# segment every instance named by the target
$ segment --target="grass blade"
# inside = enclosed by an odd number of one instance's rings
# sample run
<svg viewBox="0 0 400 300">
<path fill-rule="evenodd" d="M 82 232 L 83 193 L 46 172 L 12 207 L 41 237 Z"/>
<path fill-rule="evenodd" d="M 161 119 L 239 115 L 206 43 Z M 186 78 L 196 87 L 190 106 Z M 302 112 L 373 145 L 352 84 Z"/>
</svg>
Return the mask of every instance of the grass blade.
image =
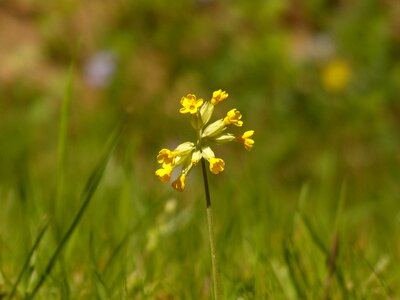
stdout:
<svg viewBox="0 0 400 300">
<path fill-rule="evenodd" d="M 68 73 L 68 77 L 62 104 L 60 116 L 59 131 L 58 137 L 57 158 L 57 176 L 56 197 L 56 201 L 52 201 L 53 204 L 51 208 L 52 210 L 51 212 L 54 218 L 56 218 L 55 212 L 59 211 L 56 205 L 62 202 L 62 196 L 64 193 L 65 159 L 68 123 L 72 93 L 74 74 L 74 65 L 75 64 L 71 63 Z"/>
<path fill-rule="evenodd" d="M 342 217 L 344 204 L 346 196 L 347 187 L 345 182 L 343 182 L 340 193 L 339 201 L 337 209 L 335 222 L 334 225 L 333 238 L 331 244 L 330 250 L 327 254 L 327 273 L 325 278 L 323 291 L 324 299 L 329 299 L 329 292 L 333 275 L 336 274 L 337 279 L 343 296 L 347 299 L 347 290 L 345 284 L 344 277 L 342 273 L 338 262 L 340 239 L 340 228 Z"/>
<path fill-rule="evenodd" d="M 298 278 L 294 263 L 295 258 L 293 256 L 293 251 L 291 250 L 292 242 L 290 241 L 283 241 L 283 254 L 286 265 L 288 268 L 291 281 L 298 297 L 298 298 L 302 299 L 306 299 L 306 297 L 301 286 L 300 281 Z"/>
<path fill-rule="evenodd" d="M 8 299 L 12 299 L 16 291 L 19 284 L 22 279 L 25 272 L 29 266 L 29 262 L 30 262 L 32 257 L 40 243 L 46 231 L 47 231 L 48 225 L 47 220 L 46 222 L 39 231 L 39 232 L 32 247 L 29 252 L 27 257 L 20 272 L 15 283 L 14 284 L 8 297 Z"/>
<path fill-rule="evenodd" d="M 81 200 L 82 204 L 66 232 L 65 233 L 62 238 L 56 249 L 50 259 L 44 271 L 40 277 L 37 283 L 27 298 L 30 299 L 34 298 L 34 297 L 50 273 L 61 252 L 79 223 L 91 200 L 104 173 L 106 167 L 115 147 L 116 147 L 118 141 L 123 127 L 122 128 L 123 122 L 114 132 L 111 137 L 106 151 L 99 163 L 90 176 L 81 195 Z"/>
</svg>

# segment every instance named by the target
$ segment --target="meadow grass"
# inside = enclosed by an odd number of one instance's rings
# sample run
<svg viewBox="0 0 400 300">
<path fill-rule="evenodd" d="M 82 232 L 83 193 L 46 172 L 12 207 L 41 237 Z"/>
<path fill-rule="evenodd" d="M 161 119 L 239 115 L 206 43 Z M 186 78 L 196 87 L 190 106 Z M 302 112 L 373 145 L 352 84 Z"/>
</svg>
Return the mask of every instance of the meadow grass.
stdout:
<svg viewBox="0 0 400 300">
<path fill-rule="evenodd" d="M 132 158 L 127 153 L 134 155 L 134 147 L 121 144 L 113 151 L 124 134 L 118 129 L 111 135 L 110 142 L 98 151 L 104 153 L 89 175 L 75 174 L 53 180 L 58 203 L 51 203 L 52 199 L 44 200 L 43 195 L 49 186 L 47 181 L 28 178 L 16 188 L 26 192 L 2 188 L 1 193 L 4 202 L 1 219 L 1 286 L 3 298 L 34 299 L 210 299 L 212 286 L 203 193 L 200 174 L 195 173 L 188 186 L 190 195 L 176 193 L 152 183 L 143 185 L 140 181 L 149 176 L 126 166 Z M 340 187 L 313 192 L 318 186 L 309 183 L 299 186 L 297 200 L 289 197 L 290 193 L 279 191 L 266 182 L 268 170 L 258 168 L 258 176 L 253 176 L 259 162 L 256 150 L 250 156 L 248 164 L 235 153 L 227 153 L 227 161 L 242 160 L 241 165 L 231 165 L 233 170 L 222 178 L 210 177 L 210 187 L 214 193 L 215 231 L 223 299 L 387 299 L 397 295 L 399 273 L 394 266 L 398 258 L 394 248 L 385 248 L 380 242 L 389 236 L 379 233 L 380 228 L 373 232 L 356 225 L 378 208 L 377 203 L 347 205 L 349 184 L 345 180 Z M 80 184 L 83 190 L 78 200 L 69 199 L 58 191 L 70 187 L 68 179 Z M 59 147 L 66 147 L 66 118 L 61 118 Z M 58 166 L 68 174 L 69 165 L 61 163 L 64 150 L 59 149 Z"/>
<path fill-rule="evenodd" d="M 120 3 L 93 2 L 78 5 L 59 0 L 57 15 L 48 13 L 46 5 L 32 7 L 9 3 L 8 7 L 31 32 L 35 41 L 28 48 L 28 72 L 23 67 L 21 52 L 3 62 L 15 62 L 25 72 L 3 86 L 4 74 L 0 71 L 0 299 L 211 299 L 213 284 L 202 178 L 199 168 L 190 173 L 185 192 L 179 193 L 160 183 L 154 175 L 157 151 L 163 146 L 176 146 L 176 140 L 193 136 L 185 119 L 178 118 L 179 96 L 188 93 L 206 94 L 212 89 L 225 88 L 243 113 L 243 118 L 255 131 L 255 148 L 249 153 L 234 147 L 228 149 L 216 148 L 226 162 L 226 171 L 220 176 L 208 176 L 213 209 L 215 239 L 222 299 L 396 299 L 400 297 L 400 245 L 399 182 L 399 79 L 397 13 L 373 1 L 326 3 L 311 1 L 299 3 L 299 15 L 286 1 L 267 1 L 259 6 L 251 2 L 224 2 L 202 1 L 175 3 L 127 0 Z M 86 84 L 83 66 L 90 55 L 106 46 L 118 58 L 115 72 L 106 85 L 95 88 Z M 70 39 L 80 33 L 84 46 L 73 67 L 69 64 L 74 46 Z M 321 46 L 338 48 L 325 57 L 315 51 Z M 332 78 L 332 66 L 342 74 L 339 82 Z M 80 30 L 82 18 L 95 29 Z"/>
<path fill-rule="evenodd" d="M 118 120 L 109 129 L 108 144 L 98 140 L 95 145 L 77 152 L 67 146 L 72 142 L 67 133 L 71 96 L 72 70 L 66 85 L 58 133 L 58 151 L 55 160 L 54 178 L 34 177 L 28 165 L 18 171 L 19 178 L 15 185 L 2 185 L 0 191 L 2 201 L 0 241 L 0 278 L 2 299 L 211 299 L 212 284 L 203 191 L 200 171 L 188 179 L 187 191 L 179 194 L 153 179 L 155 154 L 141 156 L 145 161 L 135 160 L 140 153 L 137 137 L 133 136 L 135 120 L 126 119 L 123 132 Z M 287 184 L 292 190 L 278 189 L 268 167 L 272 163 L 261 154 L 268 153 L 269 144 L 259 139 L 253 151 L 244 158 L 241 152 L 225 151 L 228 172 L 222 176 L 210 176 L 210 189 L 213 195 L 214 221 L 222 299 L 387 299 L 398 296 L 399 273 L 396 267 L 399 257 L 391 218 L 395 217 L 391 201 L 348 201 L 357 194 L 352 189 L 352 180 L 345 179 L 335 184 L 322 168 L 321 180 L 297 185 Z M 88 160 L 78 167 L 70 162 Z"/>
</svg>

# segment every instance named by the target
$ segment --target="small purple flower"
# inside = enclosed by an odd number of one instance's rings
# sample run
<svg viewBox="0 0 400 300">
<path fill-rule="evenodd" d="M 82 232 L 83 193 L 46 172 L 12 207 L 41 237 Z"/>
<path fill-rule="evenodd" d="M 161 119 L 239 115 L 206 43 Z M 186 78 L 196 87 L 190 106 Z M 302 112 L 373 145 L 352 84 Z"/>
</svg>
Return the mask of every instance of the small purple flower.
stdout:
<svg viewBox="0 0 400 300">
<path fill-rule="evenodd" d="M 85 64 L 85 78 L 88 84 L 95 87 L 104 87 L 110 82 L 111 78 L 114 73 L 116 69 L 116 58 L 114 53 L 108 50 L 104 50 L 98 52 L 91 56 Z"/>
</svg>

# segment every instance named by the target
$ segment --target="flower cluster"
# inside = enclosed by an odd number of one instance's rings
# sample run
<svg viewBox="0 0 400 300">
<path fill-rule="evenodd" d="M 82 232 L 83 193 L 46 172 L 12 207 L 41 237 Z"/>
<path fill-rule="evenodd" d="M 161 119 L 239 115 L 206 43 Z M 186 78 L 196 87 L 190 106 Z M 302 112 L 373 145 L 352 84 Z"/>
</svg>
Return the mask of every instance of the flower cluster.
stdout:
<svg viewBox="0 0 400 300">
<path fill-rule="evenodd" d="M 164 183 L 169 182 L 173 170 L 178 166 L 182 166 L 181 173 L 176 180 L 172 182 L 172 187 L 178 191 L 182 192 L 185 187 L 185 180 L 192 167 L 197 165 L 202 158 L 209 162 L 209 169 L 214 174 L 218 174 L 225 170 L 225 163 L 223 159 L 215 157 L 215 154 L 208 144 L 212 142 L 219 144 L 235 141 L 242 143 L 246 150 L 251 150 L 254 144 L 252 137 L 255 131 L 251 130 L 247 131 L 238 136 L 225 132 L 229 125 L 233 125 L 241 128 L 243 124 L 241 112 L 234 108 L 230 110 L 223 119 L 218 120 L 208 125 L 215 106 L 229 97 L 225 91 L 219 90 L 214 92 L 210 101 L 206 101 L 199 99 L 193 94 L 189 94 L 182 98 L 180 102 L 183 107 L 178 111 L 183 114 L 190 114 L 192 127 L 196 130 L 197 136 L 197 143 L 186 142 L 179 145 L 173 150 L 164 148 L 160 150 L 157 156 L 157 161 L 162 167 L 155 171 L 155 175 Z"/>
</svg>

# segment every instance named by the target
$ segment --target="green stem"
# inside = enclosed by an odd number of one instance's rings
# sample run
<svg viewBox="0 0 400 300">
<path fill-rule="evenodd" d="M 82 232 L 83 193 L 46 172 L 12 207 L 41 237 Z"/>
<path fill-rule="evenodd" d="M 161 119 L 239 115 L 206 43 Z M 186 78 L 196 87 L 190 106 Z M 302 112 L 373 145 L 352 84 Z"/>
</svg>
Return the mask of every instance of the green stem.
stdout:
<svg viewBox="0 0 400 300">
<path fill-rule="evenodd" d="M 219 287 L 218 272 L 216 252 L 214 232 L 213 225 L 212 211 L 211 202 L 208 183 L 206 166 L 204 158 L 201 160 L 203 176 L 204 185 L 206 197 L 206 207 L 207 213 L 208 229 L 210 245 L 211 254 L 212 270 L 213 283 L 214 291 L 214 300 L 219 300 Z"/>
</svg>

